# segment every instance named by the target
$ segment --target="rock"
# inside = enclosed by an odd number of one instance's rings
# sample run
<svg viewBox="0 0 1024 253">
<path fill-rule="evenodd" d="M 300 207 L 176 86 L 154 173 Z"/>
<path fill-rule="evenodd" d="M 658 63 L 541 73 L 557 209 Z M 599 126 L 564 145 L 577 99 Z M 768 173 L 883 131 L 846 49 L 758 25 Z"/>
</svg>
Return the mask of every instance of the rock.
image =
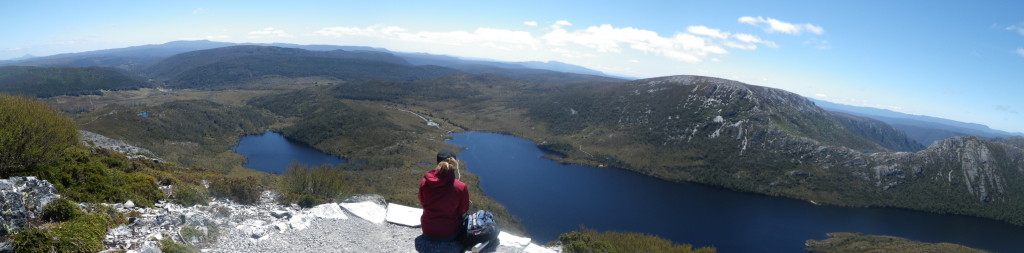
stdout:
<svg viewBox="0 0 1024 253">
<path fill-rule="evenodd" d="M 35 218 L 41 216 L 43 207 L 53 199 L 59 197 L 54 187 L 50 182 L 32 177 L 12 177 L 8 179 L 0 179 L 0 237 L 19 232 L 29 219 Z"/>
<path fill-rule="evenodd" d="M 0 242 L 0 253 L 10 253 L 14 252 L 14 248 L 13 242 Z"/>
<path fill-rule="evenodd" d="M 422 209 L 410 207 L 393 203 L 389 203 L 387 207 L 386 221 L 396 224 L 413 227 L 420 227 L 420 218 L 422 215 L 423 210 Z"/>
<path fill-rule="evenodd" d="M 284 210 L 274 210 L 276 211 L 271 211 L 270 214 L 273 217 L 280 219 L 285 218 L 290 218 L 294 216 L 289 212 Z"/>
<path fill-rule="evenodd" d="M 557 252 L 557 251 L 540 246 L 536 244 L 530 243 L 523 251 L 523 252 L 530 253 L 553 253 Z"/>
<path fill-rule="evenodd" d="M 135 206 L 134 202 L 131 200 L 129 200 L 125 202 L 123 206 L 126 208 L 134 208 Z"/>
<path fill-rule="evenodd" d="M 498 238 L 502 245 L 513 245 L 520 248 L 527 247 L 531 244 L 531 238 L 522 237 L 510 234 L 503 231 L 499 233 Z"/>
<path fill-rule="evenodd" d="M 329 203 L 316 206 L 308 210 L 308 215 L 313 218 L 336 219 L 348 219 L 338 204 L 333 203 Z"/>
<path fill-rule="evenodd" d="M 372 222 L 377 224 L 381 224 L 385 221 L 387 213 L 386 208 L 373 202 L 367 201 L 366 202 L 350 203 L 341 203 L 340 206 L 351 213 L 361 218 Z"/>
<path fill-rule="evenodd" d="M 137 252 L 142 253 L 159 253 L 163 252 L 160 249 L 159 245 L 154 241 L 147 241 L 142 244 L 142 245 Z"/>
</svg>

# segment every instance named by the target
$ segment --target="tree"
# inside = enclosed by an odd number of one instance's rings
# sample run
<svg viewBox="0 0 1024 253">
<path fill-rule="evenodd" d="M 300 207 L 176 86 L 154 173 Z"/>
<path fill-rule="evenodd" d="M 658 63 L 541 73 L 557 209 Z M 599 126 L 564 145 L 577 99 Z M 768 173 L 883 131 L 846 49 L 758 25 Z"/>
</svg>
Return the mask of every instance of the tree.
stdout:
<svg viewBox="0 0 1024 253">
<path fill-rule="evenodd" d="M 78 139 L 77 125 L 70 119 L 65 117 L 62 113 L 46 104 L 31 98 L 0 94 L 0 178 L 6 178 L 16 173 L 30 170 L 36 166 L 51 163 L 60 157 L 64 150 L 74 145 Z"/>
</svg>

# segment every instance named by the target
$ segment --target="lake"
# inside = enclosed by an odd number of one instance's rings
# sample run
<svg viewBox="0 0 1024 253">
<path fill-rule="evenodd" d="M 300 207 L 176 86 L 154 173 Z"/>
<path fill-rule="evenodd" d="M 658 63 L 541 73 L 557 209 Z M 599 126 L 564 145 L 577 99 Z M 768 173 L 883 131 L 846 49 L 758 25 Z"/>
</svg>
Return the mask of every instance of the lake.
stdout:
<svg viewBox="0 0 1024 253">
<path fill-rule="evenodd" d="M 304 144 L 290 140 L 277 133 L 268 131 L 260 135 L 250 135 L 242 137 L 237 146 L 231 148 L 233 151 L 246 157 L 248 161 L 242 165 L 247 168 L 278 174 L 284 173 L 292 162 L 296 162 L 312 166 L 327 164 L 335 166 L 346 162 L 345 159 L 323 153 Z"/>
<path fill-rule="evenodd" d="M 578 229 L 581 225 L 601 231 L 609 230 L 639 232 L 657 235 L 679 243 L 688 243 L 697 246 L 715 246 L 722 252 L 804 252 L 806 239 L 826 239 L 829 232 L 859 232 L 867 234 L 889 235 L 927 242 L 951 242 L 998 252 L 1021 252 L 1024 248 L 1024 227 L 987 219 L 886 208 L 847 208 L 820 206 L 797 200 L 742 193 L 687 183 L 673 183 L 619 169 L 566 165 L 542 158 L 543 152 L 530 141 L 512 136 L 477 132 L 453 134 L 449 143 L 467 148 L 458 154 L 469 170 L 480 177 L 480 188 L 489 196 L 506 206 L 510 212 L 521 220 L 535 242 L 542 243 L 556 239 L 559 234 Z"/>
</svg>

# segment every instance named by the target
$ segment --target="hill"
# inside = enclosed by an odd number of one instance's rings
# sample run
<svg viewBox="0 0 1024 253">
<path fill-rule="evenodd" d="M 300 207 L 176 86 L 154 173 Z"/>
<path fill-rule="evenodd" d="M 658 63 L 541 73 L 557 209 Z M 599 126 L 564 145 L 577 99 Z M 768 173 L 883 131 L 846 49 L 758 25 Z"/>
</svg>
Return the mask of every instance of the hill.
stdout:
<svg viewBox="0 0 1024 253">
<path fill-rule="evenodd" d="M 822 203 L 850 206 L 888 206 L 986 217 L 1024 224 L 1024 216 L 1017 213 L 1024 205 L 1024 149 L 971 137 L 953 138 L 938 142 L 927 149 L 914 153 L 892 151 L 913 147 L 912 142 L 897 131 L 860 131 L 866 128 L 844 116 L 837 116 L 823 110 L 807 99 L 782 90 L 755 86 L 722 79 L 694 76 L 676 76 L 641 80 L 613 85 L 583 85 L 537 97 L 520 105 L 528 111 L 529 118 L 547 127 L 553 135 L 543 140 L 544 148 L 563 154 L 562 161 L 619 167 L 674 181 L 692 181 L 745 191 L 810 200 Z M 875 122 L 868 125 L 885 126 Z"/>
<path fill-rule="evenodd" d="M 64 95 L 72 95 L 101 94 L 100 90 L 116 90 L 135 89 L 152 86 L 142 79 L 125 74 L 111 68 L 89 67 L 84 68 L 62 67 L 53 68 L 47 67 L 5 66 L 0 66 L 0 92 L 29 95 L 39 97 L 48 97 Z"/>
</svg>

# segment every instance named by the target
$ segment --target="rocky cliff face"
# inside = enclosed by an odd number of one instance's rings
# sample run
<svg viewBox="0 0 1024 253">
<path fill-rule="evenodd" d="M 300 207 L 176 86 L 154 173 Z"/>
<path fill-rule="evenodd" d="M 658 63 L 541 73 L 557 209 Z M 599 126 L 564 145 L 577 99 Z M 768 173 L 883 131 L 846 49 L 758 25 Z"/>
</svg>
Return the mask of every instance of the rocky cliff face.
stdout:
<svg viewBox="0 0 1024 253">
<path fill-rule="evenodd" d="M 1021 188 L 1013 185 L 1019 184 L 1015 178 L 1024 177 L 1024 150 L 1013 146 L 985 141 L 977 137 L 967 136 L 950 138 L 936 142 L 926 150 L 914 153 L 882 153 L 869 156 L 872 163 L 870 170 L 878 184 L 886 189 L 905 183 L 925 183 L 947 187 L 957 192 L 967 193 L 978 201 L 983 203 L 996 202 L 1006 202 L 1012 198 L 1019 198 L 1024 192 L 1014 190 Z"/>
</svg>

